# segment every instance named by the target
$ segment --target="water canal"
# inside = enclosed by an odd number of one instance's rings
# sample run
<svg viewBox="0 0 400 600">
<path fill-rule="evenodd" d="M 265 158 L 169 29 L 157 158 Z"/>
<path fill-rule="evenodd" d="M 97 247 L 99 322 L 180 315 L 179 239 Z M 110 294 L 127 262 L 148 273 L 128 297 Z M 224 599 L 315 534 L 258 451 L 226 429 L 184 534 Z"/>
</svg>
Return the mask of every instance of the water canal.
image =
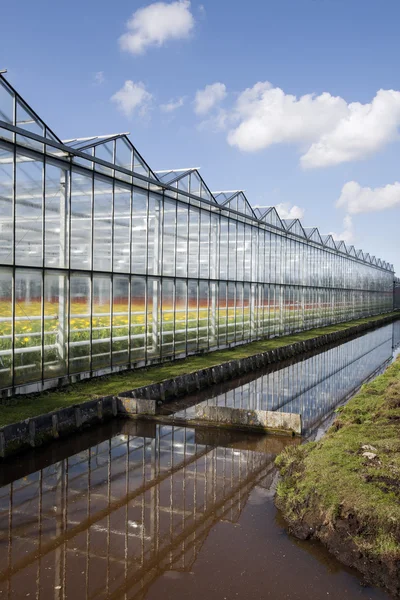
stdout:
<svg viewBox="0 0 400 600">
<path fill-rule="evenodd" d="M 163 600 L 189 599 L 198 600 L 264 598 L 302 600 L 314 598 L 381 600 L 389 597 L 384 591 L 365 586 L 357 573 L 342 566 L 317 542 L 299 542 L 288 535 L 273 502 L 276 473 L 273 466 L 274 457 L 288 444 L 301 443 L 298 438 L 266 436 L 206 428 L 192 428 L 169 424 L 117 420 L 86 432 L 6 461 L 0 467 L 0 599 L 78 600 L 123 599 Z M 306 434 L 313 437 L 326 419 L 363 381 L 386 369 L 400 343 L 400 321 L 278 369 L 249 375 L 237 382 L 159 409 L 166 416 L 189 413 L 201 402 L 302 413 Z"/>
</svg>

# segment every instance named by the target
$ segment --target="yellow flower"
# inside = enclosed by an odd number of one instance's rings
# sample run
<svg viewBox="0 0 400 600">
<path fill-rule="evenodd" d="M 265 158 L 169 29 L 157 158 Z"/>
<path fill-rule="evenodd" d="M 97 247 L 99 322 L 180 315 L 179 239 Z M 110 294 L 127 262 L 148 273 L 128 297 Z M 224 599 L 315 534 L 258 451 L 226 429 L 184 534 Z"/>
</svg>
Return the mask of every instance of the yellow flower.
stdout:
<svg viewBox="0 0 400 600">
<path fill-rule="evenodd" d="M 24 338 L 23 339 L 24 342 L 29 342 L 29 337 L 26 337 Z"/>
</svg>

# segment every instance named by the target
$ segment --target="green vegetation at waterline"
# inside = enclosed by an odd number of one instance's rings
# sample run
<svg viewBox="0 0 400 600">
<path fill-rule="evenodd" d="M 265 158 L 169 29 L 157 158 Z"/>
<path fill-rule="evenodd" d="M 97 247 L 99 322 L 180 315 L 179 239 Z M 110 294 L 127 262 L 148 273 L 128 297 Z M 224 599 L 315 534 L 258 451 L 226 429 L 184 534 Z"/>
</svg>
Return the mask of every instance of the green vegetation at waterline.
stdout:
<svg viewBox="0 0 400 600">
<path fill-rule="evenodd" d="M 302 538 L 315 537 L 324 542 L 343 562 L 358 567 L 372 582 L 387 586 L 394 595 L 400 594 L 400 572 L 398 567 L 400 559 L 400 356 L 383 374 L 361 388 L 360 392 L 339 411 L 337 419 L 322 440 L 287 449 L 275 460 L 281 475 L 277 490 L 276 504 L 282 511 L 293 533 Z"/>
<path fill-rule="evenodd" d="M 89 400 L 96 397 L 110 395 L 117 395 L 122 392 L 184 374 L 221 364 L 228 361 L 243 358 L 287 345 L 343 330 L 365 323 L 377 321 L 382 318 L 398 315 L 397 312 L 337 324 L 277 338 L 262 340 L 229 349 L 220 350 L 150 367 L 124 371 L 111 375 L 90 379 L 62 388 L 25 396 L 18 396 L 7 401 L 7 404 L 0 405 L 0 426 L 2 426 Z"/>
</svg>

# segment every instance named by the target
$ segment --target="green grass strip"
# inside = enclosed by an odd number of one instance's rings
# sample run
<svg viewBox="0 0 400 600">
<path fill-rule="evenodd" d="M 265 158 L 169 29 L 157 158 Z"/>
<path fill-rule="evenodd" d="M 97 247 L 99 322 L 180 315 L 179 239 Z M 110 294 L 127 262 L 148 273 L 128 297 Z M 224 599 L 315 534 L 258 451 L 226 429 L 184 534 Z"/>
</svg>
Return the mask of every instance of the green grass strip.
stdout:
<svg viewBox="0 0 400 600">
<path fill-rule="evenodd" d="M 338 416 L 333 425 L 320 441 L 286 449 L 275 461 L 282 475 L 277 489 L 277 504 L 293 530 L 299 533 L 314 530 L 316 536 L 330 545 L 330 537 L 335 534 L 343 538 L 348 547 L 368 558 L 386 563 L 400 560 L 400 356 L 396 361 L 381 375 L 361 389 L 347 404 L 338 411 Z M 364 455 L 369 451 L 371 455 Z"/>
<path fill-rule="evenodd" d="M 60 388 L 40 393 L 13 398 L 8 405 L 0 405 L 0 427 L 58 409 L 83 402 L 99 396 L 114 395 L 139 387 L 159 382 L 163 380 L 221 364 L 228 361 L 247 357 L 252 355 L 338 331 L 345 330 L 360 324 L 378 320 L 398 313 L 390 313 L 379 316 L 370 317 L 310 330 L 286 336 L 258 341 L 228 349 L 220 350 L 154 366 L 142 368 L 90 379 Z"/>
</svg>

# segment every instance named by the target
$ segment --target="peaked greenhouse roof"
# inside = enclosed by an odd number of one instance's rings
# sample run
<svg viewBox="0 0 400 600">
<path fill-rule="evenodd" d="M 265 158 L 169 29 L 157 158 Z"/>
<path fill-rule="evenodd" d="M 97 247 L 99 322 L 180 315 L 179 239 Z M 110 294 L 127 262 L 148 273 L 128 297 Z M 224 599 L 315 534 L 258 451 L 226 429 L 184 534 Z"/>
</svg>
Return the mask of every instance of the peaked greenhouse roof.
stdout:
<svg viewBox="0 0 400 600">
<path fill-rule="evenodd" d="M 304 238 L 308 238 L 304 230 L 299 219 L 295 219 L 289 220 L 285 219 L 284 218 L 283 223 L 286 229 L 292 233 Z"/>
<path fill-rule="evenodd" d="M 147 164 L 133 145 L 128 136 L 130 133 L 118 133 L 114 134 L 88 137 L 84 138 L 75 138 L 68 140 L 64 140 L 64 144 L 70 147 L 95 157 L 112 164 L 145 176 L 157 179 L 156 175 Z"/>
<path fill-rule="evenodd" d="M 39 151 L 45 151 L 54 156 L 67 157 L 75 163 L 89 166 L 106 175 L 114 175 L 120 179 L 160 191 L 164 189 L 166 195 L 188 200 L 197 206 L 203 202 L 213 205 L 212 210 L 231 210 L 235 214 L 243 215 L 246 219 L 282 232 L 283 235 L 293 235 L 313 242 L 333 251 L 343 253 L 357 260 L 370 263 L 382 268 L 393 271 L 393 265 L 369 255 L 351 245 L 348 249 L 344 241 L 335 241 L 331 235 L 321 235 L 317 227 L 304 227 L 299 219 L 281 219 L 275 206 L 263 206 L 253 207 L 242 189 L 236 190 L 212 192 L 200 174 L 198 167 L 153 171 L 131 142 L 128 132 L 69 139 L 62 141 L 52 130 L 21 97 L 0 72 L 0 135 L 7 141 L 12 141 Z"/>
<path fill-rule="evenodd" d="M 229 208 L 237 212 L 259 219 L 246 197 L 242 190 L 235 190 L 237 191 L 223 192 L 214 192 L 214 196 L 218 203 Z"/>
<path fill-rule="evenodd" d="M 312 227 L 310 228 L 303 228 L 306 234 L 308 239 L 317 243 L 322 244 L 323 244 L 323 241 L 317 227 Z"/>
<path fill-rule="evenodd" d="M 267 209 L 264 213 L 261 218 L 262 221 L 275 227 L 282 229 L 284 229 L 284 225 L 275 207 L 272 206 L 267 208 Z"/>
<path fill-rule="evenodd" d="M 27 132 L 61 143 L 60 139 L 38 115 L 33 110 L 23 99 L 18 93 L 8 82 L 0 72 L 0 120 L 6 123 L 27 131 Z"/>
<path fill-rule="evenodd" d="M 199 167 L 192 167 L 194 168 L 164 170 L 155 172 L 159 180 L 169 186 L 199 197 L 211 202 L 215 203 L 216 201 L 199 172 Z"/>
</svg>

